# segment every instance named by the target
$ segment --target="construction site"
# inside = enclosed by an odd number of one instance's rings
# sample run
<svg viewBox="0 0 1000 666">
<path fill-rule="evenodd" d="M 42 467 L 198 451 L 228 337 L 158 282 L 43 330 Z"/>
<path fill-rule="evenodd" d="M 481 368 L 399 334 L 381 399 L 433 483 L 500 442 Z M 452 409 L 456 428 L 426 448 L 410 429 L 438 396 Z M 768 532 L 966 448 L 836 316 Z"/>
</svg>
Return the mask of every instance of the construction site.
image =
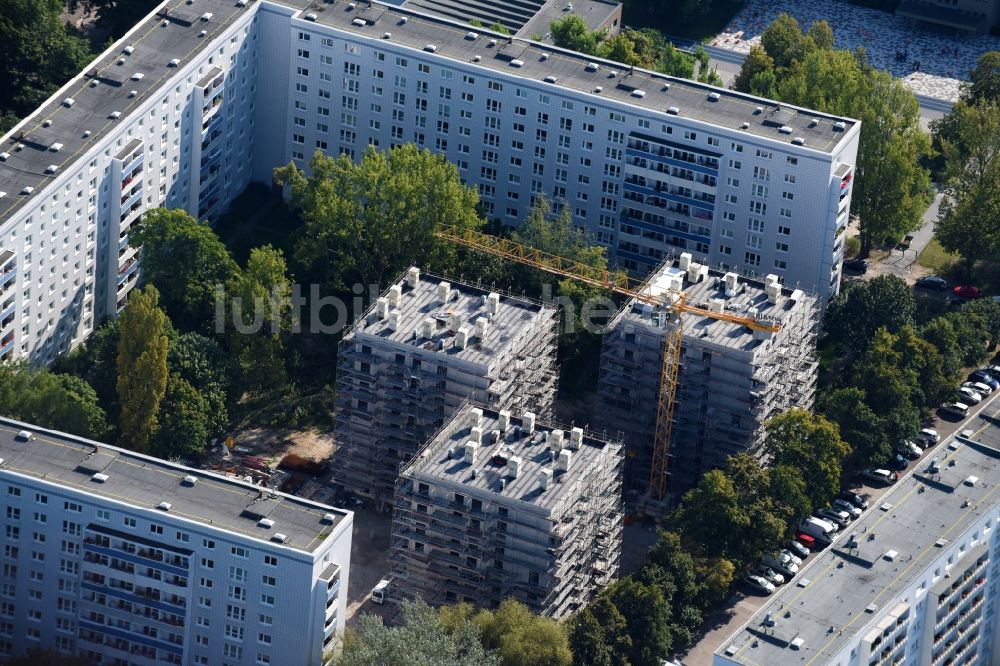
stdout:
<svg viewBox="0 0 1000 666">
<path fill-rule="evenodd" d="M 816 298 L 798 289 L 785 289 L 774 275 L 762 282 L 715 271 L 695 262 L 685 252 L 675 261 L 667 261 L 643 289 L 647 299 L 632 299 L 613 318 L 604 337 L 598 384 L 601 423 L 608 433 L 624 440 L 626 448 L 625 489 L 637 497 L 647 490 L 654 468 L 659 396 L 672 391 L 673 399 L 669 452 L 666 459 L 668 500 L 676 499 L 710 469 L 724 466 L 729 455 L 746 452 L 763 459 L 764 423 L 773 416 L 793 407 L 812 408 L 818 371 L 815 348 L 820 312 Z M 680 335 L 679 360 L 671 386 L 662 386 L 666 375 L 656 370 L 664 366 L 665 337 Z M 660 299 L 666 301 L 671 294 L 682 294 L 686 313 L 682 319 L 650 303 Z M 751 328 L 740 322 L 724 319 L 727 314 L 767 325 Z"/>
<path fill-rule="evenodd" d="M 335 429 L 336 449 L 332 458 L 336 480 L 351 492 L 371 499 L 379 509 L 392 505 L 399 471 L 467 398 L 494 408 L 550 415 L 556 388 L 557 309 L 492 290 L 423 275 L 413 266 L 380 296 L 346 333 L 339 348 Z"/>
<path fill-rule="evenodd" d="M 616 578 L 619 567 L 623 520 L 621 494 L 622 443 L 598 438 L 580 428 L 563 429 L 544 423 L 529 411 L 513 418 L 508 410 L 483 409 L 465 404 L 402 472 L 397 483 L 391 542 L 391 565 L 396 584 L 404 597 L 420 597 L 435 605 L 465 602 L 492 609 L 511 596 L 538 613 L 561 619 L 584 607 L 597 593 Z"/>
</svg>

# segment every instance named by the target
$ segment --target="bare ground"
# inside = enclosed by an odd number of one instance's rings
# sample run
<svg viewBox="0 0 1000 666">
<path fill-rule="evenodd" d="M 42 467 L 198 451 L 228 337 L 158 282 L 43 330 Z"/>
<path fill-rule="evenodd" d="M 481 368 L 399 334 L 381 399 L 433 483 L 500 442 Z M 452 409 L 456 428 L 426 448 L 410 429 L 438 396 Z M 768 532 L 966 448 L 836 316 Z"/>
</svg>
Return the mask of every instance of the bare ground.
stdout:
<svg viewBox="0 0 1000 666">
<path fill-rule="evenodd" d="M 312 430 L 302 431 L 292 431 L 281 429 L 252 428 L 233 433 L 234 445 L 249 448 L 254 455 L 266 458 L 273 458 L 277 461 L 289 454 L 294 454 L 308 460 L 319 461 L 327 460 L 333 453 L 333 438 L 331 433 Z"/>
</svg>

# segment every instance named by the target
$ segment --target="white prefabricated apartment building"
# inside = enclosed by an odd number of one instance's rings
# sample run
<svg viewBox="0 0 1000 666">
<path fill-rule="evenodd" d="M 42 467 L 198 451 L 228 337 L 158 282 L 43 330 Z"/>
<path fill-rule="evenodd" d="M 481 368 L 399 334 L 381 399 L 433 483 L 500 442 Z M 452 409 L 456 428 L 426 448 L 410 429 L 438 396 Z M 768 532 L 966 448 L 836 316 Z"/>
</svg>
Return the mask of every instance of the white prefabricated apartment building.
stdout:
<svg viewBox="0 0 1000 666">
<path fill-rule="evenodd" d="M 273 168 L 291 161 L 305 167 L 314 151 L 358 157 L 368 145 L 383 149 L 410 141 L 446 156 L 479 191 L 489 217 L 517 225 L 539 193 L 570 209 L 576 222 L 591 230 L 616 264 L 640 275 L 658 266 L 667 254 L 685 252 L 713 268 L 752 276 L 776 273 L 786 285 L 827 296 L 837 293 L 860 123 L 617 64 L 400 7 L 372 2 L 289 0 L 170 0 L 159 7 L 0 141 L 0 359 L 25 358 L 42 364 L 81 341 L 101 319 L 120 310 L 136 280 L 139 260 L 128 242 L 129 227 L 150 207 L 171 206 L 211 222 L 251 180 L 271 183 Z"/>
<path fill-rule="evenodd" d="M 344 624 L 353 514 L 245 483 L 57 432 L 0 418 L 0 500 L 4 517 L 0 610 L 0 661 L 38 647 L 81 655 L 101 664 L 316 665 L 335 649 Z"/>
</svg>

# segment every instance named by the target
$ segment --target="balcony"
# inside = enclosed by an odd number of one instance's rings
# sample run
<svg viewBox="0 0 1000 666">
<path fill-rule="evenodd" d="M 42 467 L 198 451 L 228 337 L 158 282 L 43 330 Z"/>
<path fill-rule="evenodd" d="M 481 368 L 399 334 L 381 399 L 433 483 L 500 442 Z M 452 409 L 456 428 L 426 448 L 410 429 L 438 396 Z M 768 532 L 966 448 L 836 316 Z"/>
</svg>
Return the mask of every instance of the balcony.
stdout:
<svg viewBox="0 0 1000 666">
<path fill-rule="evenodd" d="M 141 148 L 131 155 L 127 162 L 123 161 L 122 172 L 124 174 L 129 173 L 134 175 L 135 171 L 140 170 L 144 160 L 144 155 Z"/>
<path fill-rule="evenodd" d="M 143 193 L 143 191 L 140 183 L 133 188 L 133 192 L 127 195 L 127 197 L 121 201 L 121 209 L 124 210 L 129 209 L 137 203 L 141 204 L 141 200 Z"/>
<path fill-rule="evenodd" d="M 12 262 L 6 266 L 0 276 L 0 292 L 9 284 L 13 283 L 16 276 L 16 263 Z"/>
<path fill-rule="evenodd" d="M 13 350 L 15 343 L 15 338 L 14 333 L 10 333 L 10 334 L 4 337 L 0 342 L 0 358 Z"/>
</svg>

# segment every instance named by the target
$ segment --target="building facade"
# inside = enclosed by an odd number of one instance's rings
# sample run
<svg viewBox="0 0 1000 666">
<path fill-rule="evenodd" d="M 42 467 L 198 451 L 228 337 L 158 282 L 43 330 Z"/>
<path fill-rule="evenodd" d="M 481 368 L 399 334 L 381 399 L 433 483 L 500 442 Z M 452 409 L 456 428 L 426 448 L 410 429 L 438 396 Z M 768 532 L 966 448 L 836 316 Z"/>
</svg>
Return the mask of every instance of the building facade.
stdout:
<svg viewBox="0 0 1000 666">
<path fill-rule="evenodd" d="M 676 262 L 670 262 L 651 278 L 649 289 L 663 293 L 682 291 L 691 305 L 781 325 L 777 333 L 753 331 L 741 325 L 694 314 L 684 315 L 680 365 L 677 380 L 668 466 L 671 494 L 676 496 L 694 485 L 705 471 L 725 466 L 728 456 L 744 452 L 764 458 L 765 421 L 792 407 L 812 408 L 818 372 L 815 345 L 820 310 L 815 296 L 780 285 L 772 274 L 764 283 L 712 271 L 683 253 Z M 611 320 L 603 342 L 598 388 L 603 429 L 624 439 L 627 449 L 626 488 L 641 494 L 649 484 L 666 332 L 676 330 L 676 319 L 633 299 Z"/>
<path fill-rule="evenodd" d="M 0 592 L 0 659 L 23 654 L 37 647 L 87 657 L 100 664 L 221 664 L 238 665 L 321 664 L 324 653 L 334 649 L 344 624 L 353 514 L 295 497 L 72 436 L 0 418 L 0 501 L 4 506 L 3 565 Z"/>
<path fill-rule="evenodd" d="M 404 596 L 418 596 L 433 604 L 469 603 L 494 609 L 503 599 L 516 598 L 537 612 L 561 619 L 583 608 L 597 593 L 616 578 L 619 565 L 623 518 L 621 502 L 622 444 L 598 439 L 578 428 L 562 429 L 544 424 L 529 412 L 513 418 L 508 411 L 485 410 L 465 405 L 400 474 L 394 510 L 391 559 L 396 586 Z"/>
<path fill-rule="evenodd" d="M 945 440 L 860 518 L 840 532 L 832 545 L 796 575 L 798 585 L 786 583 L 750 620 L 724 641 L 713 657 L 715 666 L 802 663 L 830 666 L 925 666 L 990 665 L 998 663 L 1000 579 L 1000 504 L 996 491 L 997 462 L 1000 458 L 1000 431 L 988 418 L 977 416 L 966 431 L 973 436 Z"/>
<path fill-rule="evenodd" d="M 968 32 L 988 34 L 992 28 L 1000 27 L 1000 0 L 902 0 L 896 9 L 896 14 L 913 20 L 915 24 L 932 25 L 939 28 L 943 27 L 959 32 Z"/>
<path fill-rule="evenodd" d="M 305 168 L 314 151 L 358 157 L 363 150 L 414 142 L 456 162 L 463 180 L 477 186 L 488 217 L 510 224 L 520 223 L 537 195 L 545 194 L 593 233 L 615 263 L 639 275 L 650 271 L 670 252 L 685 251 L 714 268 L 749 275 L 778 274 L 787 283 L 827 298 L 838 290 L 860 123 L 587 57 L 537 42 L 469 28 L 467 24 L 375 2 L 315 6 L 306 0 L 197 0 L 158 8 L 0 141 L 0 250 L 6 257 L 0 359 L 24 358 L 43 364 L 82 341 L 100 320 L 119 311 L 136 281 L 140 262 L 127 233 L 144 210 L 166 205 L 210 221 L 252 180 L 270 183 L 273 168 L 291 161 Z"/>
<path fill-rule="evenodd" d="M 557 313 L 555 308 L 468 285 L 448 282 L 421 273 L 415 266 L 385 292 L 345 335 L 339 350 L 335 437 L 337 446 L 333 458 L 337 481 L 355 493 L 374 499 L 381 506 L 392 503 L 399 471 L 465 400 L 470 398 L 500 408 L 550 414 L 554 397 Z"/>
</svg>

